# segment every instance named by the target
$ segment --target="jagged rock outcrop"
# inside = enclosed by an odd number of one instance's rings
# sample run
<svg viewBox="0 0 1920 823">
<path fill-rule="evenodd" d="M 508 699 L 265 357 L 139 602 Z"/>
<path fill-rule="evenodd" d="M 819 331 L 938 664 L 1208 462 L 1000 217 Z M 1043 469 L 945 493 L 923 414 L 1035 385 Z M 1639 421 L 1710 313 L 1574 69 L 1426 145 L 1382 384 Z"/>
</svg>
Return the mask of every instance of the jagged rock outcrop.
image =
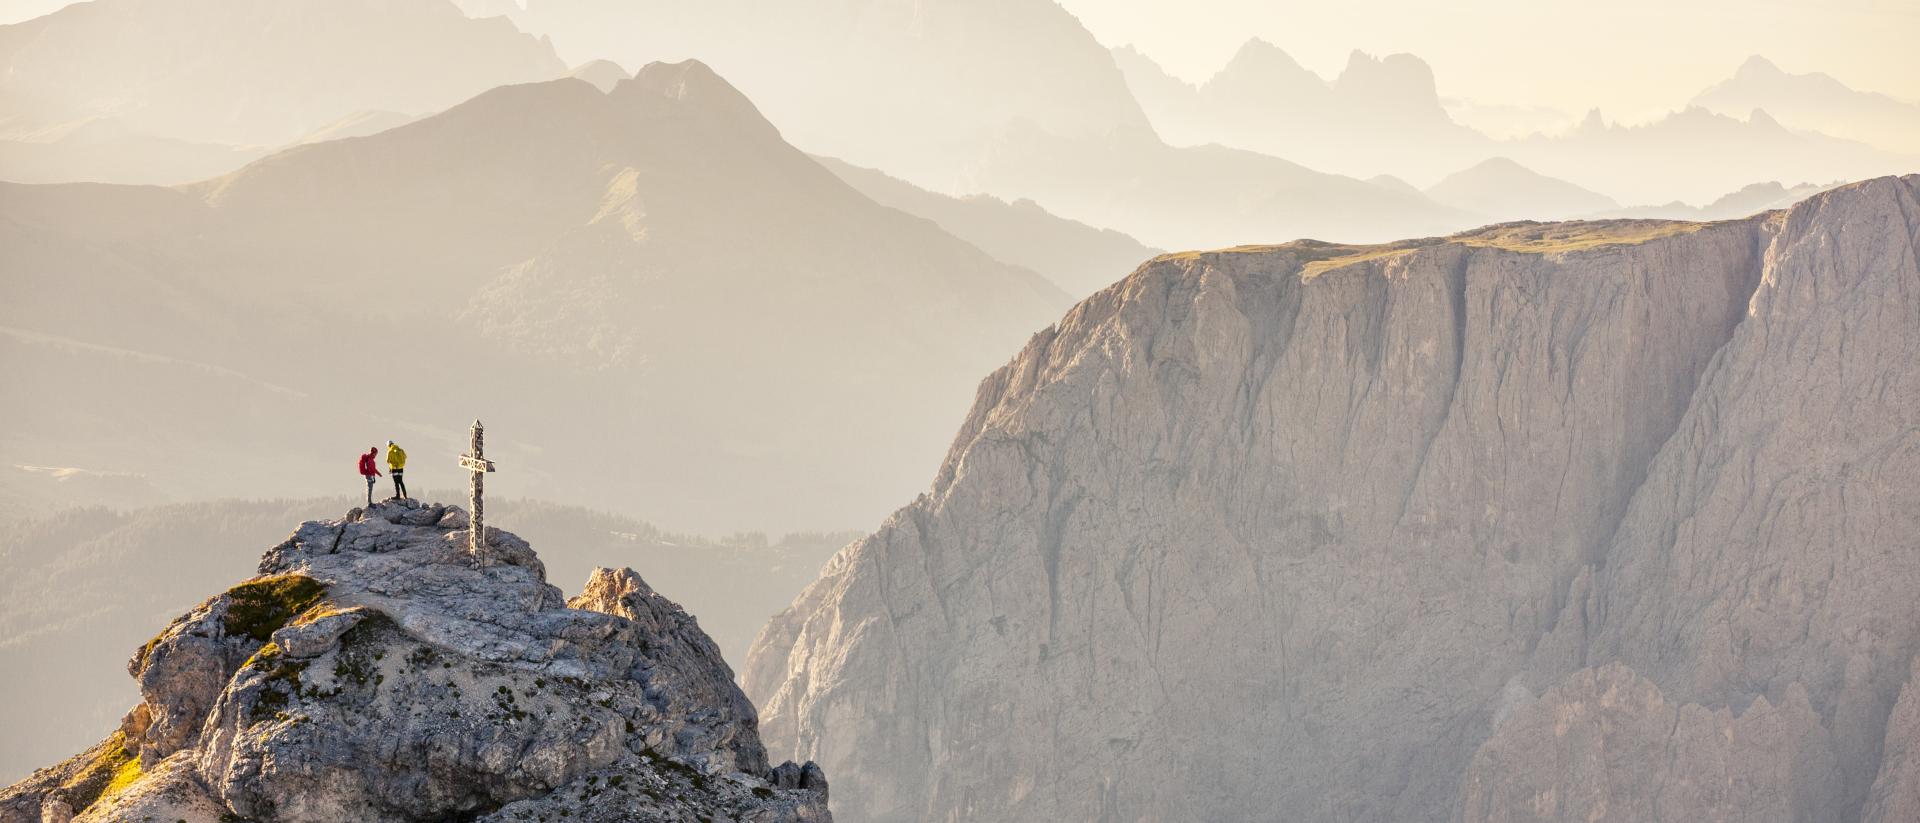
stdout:
<svg viewBox="0 0 1920 823">
<path fill-rule="evenodd" d="M 393 500 L 332 521 L 309 522 L 262 558 L 259 576 L 197 606 L 136 652 L 129 665 L 144 699 L 103 744 L 0 793 L 0 822 L 125 820 L 384 821 L 686 820 L 829 821 L 825 776 L 814 764 L 770 766 L 756 731 L 755 714 L 714 645 L 688 613 L 653 591 L 632 570 L 597 570 L 581 597 L 565 601 L 526 542 L 490 528 L 491 565 L 472 565 L 465 554 L 465 512 L 455 508 Z"/>
<path fill-rule="evenodd" d="M 1878 179 L 1824 193 L 1788 210 L 1725 223 L 1508 224 L 1446 238 L 1358 248 L 1308 242 L 1162 257 L 1078 306 L 986 381 L 931 491 L 844 552 L 757 642 L 744 677 L 773 751 L 817 758 L 841 786 L 841 820 L 1224 819 L 1379 820 L 1528 819 L 1541 792 L 1622 818 L 1684 820 L 1683 814 L 1858 820 L 1881 768 L 1888 720 L 1920 645 L 1920 451 L 1909 442 L 1920 427 L 1920 177 Z M 1595 783 L 1575 785 L 1541 764 L 1609 751 L 1630 759 L 1668 744 L 1690 747 L 1654 784 L 1612 779 L 1640 764 L 1590 764 Z M 1720 806 L 1732 773 L 1768 794 Z M 1577 715 L 1588 749 L 1552 735 L 1561 714 Z M 1496 775 L 1474 770 L 1475 759 L 1535 765 Z M 1771 748 L 1764 754 L 1707 738 L 1718 732 Z M 1656 786 L 1672 787 L 1673 806 L 1645 804 Z"/>
</svg>

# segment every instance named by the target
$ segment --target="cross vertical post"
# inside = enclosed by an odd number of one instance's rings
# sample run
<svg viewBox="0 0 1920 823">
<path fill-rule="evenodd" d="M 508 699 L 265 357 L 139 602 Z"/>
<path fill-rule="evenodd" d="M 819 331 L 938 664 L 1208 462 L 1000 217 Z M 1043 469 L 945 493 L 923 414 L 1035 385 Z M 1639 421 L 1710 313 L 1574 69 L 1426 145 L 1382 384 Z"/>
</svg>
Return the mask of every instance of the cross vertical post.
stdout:
<svg viewBox="0 0 1920 823">
<path fill-rule="evenodd" d="M 477 562 L 484 557 L 485 535 L 484 528 L 484 474 L 496 471 L 494 463 L 484 458 L 484 429 L 480 420 L 475 420 L 470 431 L 470 453 L 460 457 L 460 465 L 472 473 L 470 488 L 470 518 L 469 553 Z"/>
</svg>

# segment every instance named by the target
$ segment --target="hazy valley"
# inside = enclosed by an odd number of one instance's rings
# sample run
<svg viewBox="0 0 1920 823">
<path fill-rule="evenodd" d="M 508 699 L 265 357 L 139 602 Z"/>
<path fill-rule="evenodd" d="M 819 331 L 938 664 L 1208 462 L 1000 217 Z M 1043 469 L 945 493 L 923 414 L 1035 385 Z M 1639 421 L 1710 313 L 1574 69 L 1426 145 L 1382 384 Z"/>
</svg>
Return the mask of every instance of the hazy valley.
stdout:
<svg viewBox="0 0 1920 823">
<path fill-rule="evenodd" d="M 1920 818 L 1920 550 L 1914 432 L 1920 430 L 1920 93 L 1885 39 L 1914 24 L 1900 9 L 1645 8 L 1644 42 L 1595 62 L 1588 41 L 1542 47 L 1542 20 L 1597 40 L 1615 23 L 1546 6 L 1268 10 L 1211 0 L 1180 8 L 1047 0 L 341 0 L 24 0 L 0 16 L 0 543 L 0 823 L 391 821 L 886 823 L 917 821 L 1902 821 Z M 410 501 L 377 476 L 366 499 L 348 460 L 403 443 Z"/>
</svg>

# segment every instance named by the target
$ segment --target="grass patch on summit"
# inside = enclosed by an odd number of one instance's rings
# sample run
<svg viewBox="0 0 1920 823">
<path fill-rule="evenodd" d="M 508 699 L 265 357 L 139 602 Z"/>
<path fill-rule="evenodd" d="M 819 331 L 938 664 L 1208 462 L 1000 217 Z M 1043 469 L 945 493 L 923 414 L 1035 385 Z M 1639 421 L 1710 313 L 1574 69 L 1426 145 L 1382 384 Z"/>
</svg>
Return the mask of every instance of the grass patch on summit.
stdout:
<svg viewBox="0 0 1920 823">
<path fill-rule="evenodd" d="M 112 797 L 137 782 L 143 774 L 136 749 L 130 748 L 125 733 L 117 731 L 97 748 L 93 757 L 62 785 L 72 807 L 77 815 L 101 800 Z"/>
<path fill-rule="evenodd" d="M 1544 254 L 1578 251 L 1611 246 L 1636 245 L 1663 238 L 1692 233 L 1706 227 L 1707 223 L 1655 220 L 1605 220 L 1556 223 L 1511 223 L 1492 226 L 1452 236 L 1450 242 L 1477 248 L 1493 248 L 1523 253 Z"/>
<path fill-rule="evenodd" d="M 223 625 L 228 635 L 245 636 L 262 643 L 269 641 L 273 632 L 284 626 L 295 617 L 318 603 L 327 591 L 324 585 L 303 574 L 283 574 L 258 579 L 238 585 L 226 592 L 230 601 Z"/>
</svg>

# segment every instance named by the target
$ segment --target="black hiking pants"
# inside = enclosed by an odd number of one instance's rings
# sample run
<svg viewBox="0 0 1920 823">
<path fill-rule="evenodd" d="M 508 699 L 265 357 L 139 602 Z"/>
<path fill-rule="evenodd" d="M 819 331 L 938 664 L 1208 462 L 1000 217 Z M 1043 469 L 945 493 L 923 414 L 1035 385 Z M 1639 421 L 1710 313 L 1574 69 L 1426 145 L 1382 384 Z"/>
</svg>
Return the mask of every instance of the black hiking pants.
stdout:
<svg viewBox="0 0 1920 823">
<path fill-rule="evenodd" d="M 403 499 L 407 498 L 407 492 L 403 477 L 403 473 L 404 469 L 394 468 L 389 471 L 394 484 L 396 496 Z"/>
</svg>

